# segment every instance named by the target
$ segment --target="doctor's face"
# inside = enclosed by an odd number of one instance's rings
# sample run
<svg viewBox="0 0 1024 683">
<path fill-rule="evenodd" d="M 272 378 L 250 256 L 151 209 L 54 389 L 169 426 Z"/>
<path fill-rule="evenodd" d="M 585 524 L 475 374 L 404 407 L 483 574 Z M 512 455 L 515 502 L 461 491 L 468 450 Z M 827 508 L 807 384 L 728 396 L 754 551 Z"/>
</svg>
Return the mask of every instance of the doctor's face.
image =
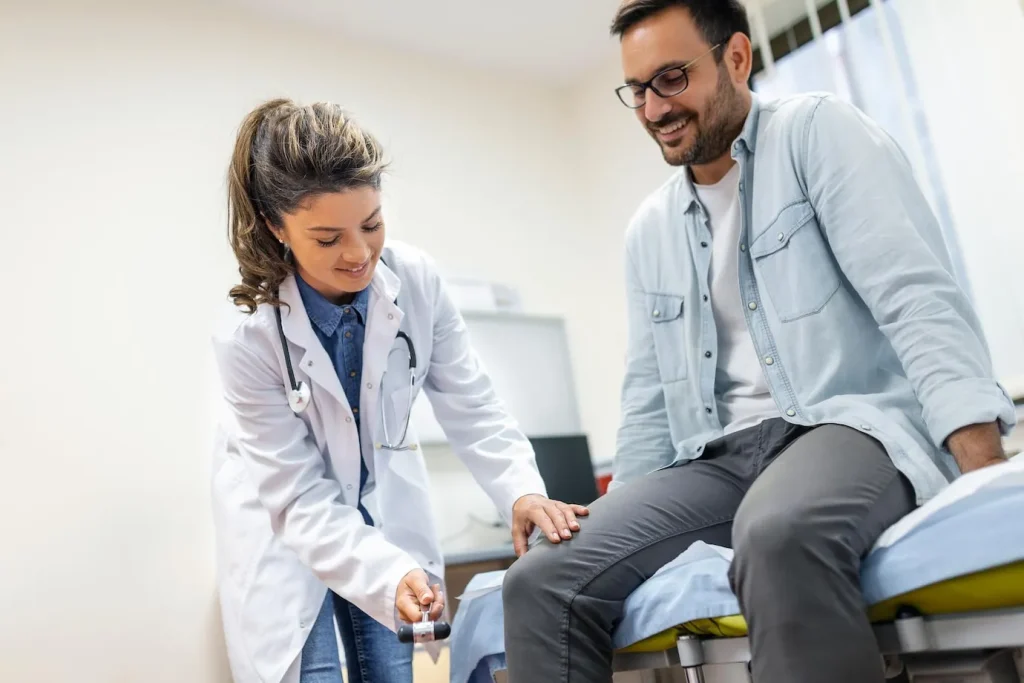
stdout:
<svg viewBox="0 0 1024 683">
<path fill-rule="evenodd" d="M 336 192 L 312 195 L 296 210 L 282 216 L 282 226 L 275 229 L 276 233 L 292 250 L 299 275 L 310 285 L 334 303 L 343 303 L 368 286 L 371 280 L 384 243 L 385 231 L 382 215 L 379 191 L 368 186 Z"/>
</svg>

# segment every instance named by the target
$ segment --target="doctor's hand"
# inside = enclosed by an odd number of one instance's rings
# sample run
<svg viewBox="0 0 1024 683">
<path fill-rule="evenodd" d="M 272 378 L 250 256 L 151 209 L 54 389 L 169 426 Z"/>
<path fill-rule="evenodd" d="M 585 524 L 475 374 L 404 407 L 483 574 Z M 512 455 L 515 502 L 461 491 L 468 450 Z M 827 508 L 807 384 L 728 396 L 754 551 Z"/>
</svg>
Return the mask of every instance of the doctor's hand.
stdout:
<svg viewBox="0 0 1024 683">
<path fill-rule="evenodd" d="M 528 550 L 528 539 L 535 527 L 539 527 L 548 539 L 555 544 L 572 537 L 572 533 L 581 530 L 576 516 L 585 516 L 589 514 L 587 507 L 551 500 L 538 494 L 529 494 L 518 499 L 513 506 L 512 534 L 516 556 L 521 556 Z"/>
<path fill-rule="evenodd" d="M 423 608 L 430 607 L 429 620 L 435 621 L 442 615 L 444 607 L 444 597 L 439 584 L 429 586 L 426 573 L 420 568 L 407 573 L 399 583 L 396 594 L 396 608 L 402 619 L 408 623 L 414 623 L 422 621 Z"/>
</svg>

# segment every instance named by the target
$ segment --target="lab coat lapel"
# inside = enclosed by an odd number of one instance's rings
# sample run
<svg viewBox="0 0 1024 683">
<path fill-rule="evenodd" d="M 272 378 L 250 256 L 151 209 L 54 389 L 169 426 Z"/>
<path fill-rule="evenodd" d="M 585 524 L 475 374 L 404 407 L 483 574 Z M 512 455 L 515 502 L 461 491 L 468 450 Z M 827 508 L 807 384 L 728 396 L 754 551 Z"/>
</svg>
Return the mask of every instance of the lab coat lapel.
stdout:
<svg viewBox="0 0 1024 683">
<path fill-rule="evenodd" d="M 383 387 L 378 386 L 382 375 L 387 366 L 388 356 L 393 345 L 404 315 L 395 302 L 399 295 L 400 281 L 395 273 L 382 262 L 378 262 L 372 282 L 368 307 L 368 316 L 363 349 L 363 383 L 361 389 L 360 405 L 363 406 L 363 416 L 369 425 L 377 425 L 379 418 L 378 396 Z M 362 430 L 371 438 L 377 438 L 372 430 Z"/>
<path fill-rule="evenodd" d="M 294 369 L 302 371 L 316 384 L 326 391 L 341 405 L 348 406 L 348 402 L 331 360 L 323 346 L 313 331 L 296 283 L 294 275 L 290 275 L 279 287 L 279 297 L 287 305 L 282 308 L 282 322 L 285 335 L 288 341 L 302 348 L 303 353 Z"/>
</svg>

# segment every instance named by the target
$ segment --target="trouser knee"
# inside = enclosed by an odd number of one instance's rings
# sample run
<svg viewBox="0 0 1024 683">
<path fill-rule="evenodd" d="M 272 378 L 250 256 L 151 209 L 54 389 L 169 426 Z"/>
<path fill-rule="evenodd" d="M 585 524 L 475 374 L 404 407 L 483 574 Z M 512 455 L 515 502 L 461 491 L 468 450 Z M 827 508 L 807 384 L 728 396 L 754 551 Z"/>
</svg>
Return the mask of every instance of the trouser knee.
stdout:
<svg viewBox="0 0 1024 683">
<path fill-rule="evenodd" d="M 846 569 L 845 565 L 856 562 L 847 544 L 840 538 L 831 536 L 827 530 L 795 512 L 786 510 L 769 514 L 738 516 L 734 524 L 733 537 L 735 556 L 730 572 L 730 578 L 735 592 L 742 597 L 754 591 L 775 591 L 781 584 L 790 585 L 799 577 L 809 579 L 820 573 L 835 575 L 836 569 Z"/>
<path fill-rule="evenodd" d="M 567 592 L 560 579 L 564 572 L 560 571 L 563 553 L 558 553 L 556 548 L 541 545 L 532 549 L 515 561 L 505 574 L 502 585 L 502 597 L 506 620 L 510 618 L 515 619 L 524 612 L 532 612 L 531 606 L 541 602 L 547 603 L 558 600 L 558 596 Z"/>
</svg>

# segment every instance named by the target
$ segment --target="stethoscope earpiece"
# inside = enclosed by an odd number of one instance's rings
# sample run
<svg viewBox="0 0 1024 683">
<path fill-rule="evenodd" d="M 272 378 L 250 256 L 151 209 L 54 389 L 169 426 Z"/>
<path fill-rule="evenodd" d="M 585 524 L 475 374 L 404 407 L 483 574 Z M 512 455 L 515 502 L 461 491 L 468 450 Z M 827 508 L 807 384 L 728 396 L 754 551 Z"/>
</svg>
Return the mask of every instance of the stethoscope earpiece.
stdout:
<svg viewBox="0 0 1024 683">
<path fill-rule="evenodd" d="M 311 393 L 308 385 L 301 380 L 296 387 L 288 392 L 288 402 L 292 411 L 296 413 L 302 413 L 309 404 Z"/>
</svg>

